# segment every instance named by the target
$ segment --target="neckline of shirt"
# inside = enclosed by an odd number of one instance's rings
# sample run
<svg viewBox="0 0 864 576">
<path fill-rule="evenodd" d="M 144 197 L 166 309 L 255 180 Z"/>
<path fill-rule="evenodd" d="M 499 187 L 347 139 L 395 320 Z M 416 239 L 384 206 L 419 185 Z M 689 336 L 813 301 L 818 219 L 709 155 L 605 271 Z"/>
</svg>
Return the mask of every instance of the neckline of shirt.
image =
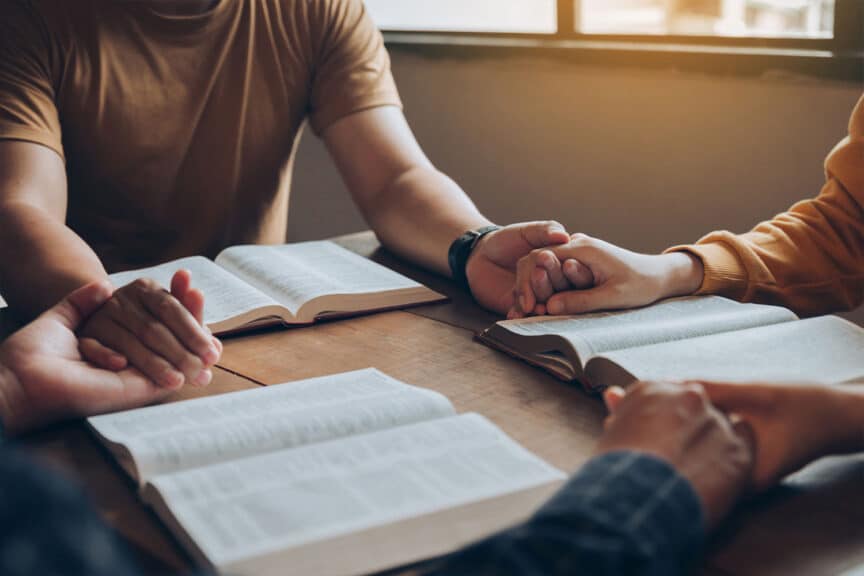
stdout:
<svg viewBox="0 0 864 576">
<path fill-rule="evenodd" d="M 216 0 L 215 4 L 204 11 L 190 14 L 172 14 L 160 12 L 158 7 L 151 2 L 137 2 L 133 4 L 138 10 L 142 17 L 147 19 L 154 25 L 166 30 L 190 33 L 206 31 L 222 22 L 229 12 L 228 7 L 242 0 Z"/>
</svg>

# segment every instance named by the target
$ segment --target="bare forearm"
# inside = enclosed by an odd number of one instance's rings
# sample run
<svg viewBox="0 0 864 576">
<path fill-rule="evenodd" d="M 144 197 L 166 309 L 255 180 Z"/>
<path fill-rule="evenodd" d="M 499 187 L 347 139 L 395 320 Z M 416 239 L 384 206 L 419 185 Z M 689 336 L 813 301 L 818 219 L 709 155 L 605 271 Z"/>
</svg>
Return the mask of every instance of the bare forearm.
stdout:
<svg viewBox="0 0 864 576">
<path fill-rule="evenodd" d="M 34 206 L 23 203 L 11 203 L 0 208 L 0 290 L 12 309 L 23 319 L 28 319 L 48 308 L 74 289 L 93 281 L 104 279 L 107 275 L 97 256 L 84 241 L 55 217 Z"/>
<path fill-rule="evenodd" d="M 491 223 L 477 209 L 471 200 L 454 181 L 442 173 L 430 167 L 417 167 L 406 171 L 393 180 L 376 198 L 373 206 L 366 210 L 366 217 L 384 246 L 403 257 L 421 264 L 442 274 L 449 275 L 447 252 L 452 241 L 466 231 Z"/>
</svg>

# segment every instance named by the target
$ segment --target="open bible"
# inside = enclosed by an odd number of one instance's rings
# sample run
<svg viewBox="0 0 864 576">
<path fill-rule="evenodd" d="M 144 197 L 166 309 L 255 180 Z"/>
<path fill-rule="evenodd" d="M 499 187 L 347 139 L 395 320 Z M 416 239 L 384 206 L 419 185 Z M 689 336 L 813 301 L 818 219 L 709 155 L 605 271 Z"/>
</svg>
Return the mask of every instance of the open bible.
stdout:
<svg viewBox="0 0 864 576">
<path fill-rule="evenodd" d="M 498 322 L 478 336 L 482 342 L 543 368 L 565 381 L 579 380 L 586 388 L 599 390 L 613 385 L 624 386 L 635 380 L 668 380 L 767 381 L 839 383 L 864 378 L 864 329 L 834 316 L 799 320 L 793 312 L 781 307 L 738 303 L 721 297 L 707 296 L 670 299 L 651 306 L 633 310 L 560 317 L 540 317 Z"/>
<path fill-rule="evenodd" d="M 194 285 L 205 293 L 205 322 L 215 334 L 281 323 L 290 324 L 308 324 L 318 319 L 407 306 L 444 300 L 444 296 L 400 274 L 328 241 L 317 241 L 280 245 L 253 245 L 233 246 L 222 251 L 214 261 L 198 256 L 175 260 L 158 266 L 114 274 L 109 277 L 116 288 L 140 278 L 153 278 L 167 288 L 174 272 L 184 267 L 192 272 Z"/>
<path fill-rule="evenodd" d="M 364 370 L 89 418 L 90 428 L 140 486 L 142 496 L 201 566 L 231 574 L 364 574 L 437 556 L 526 518 L 562 483 L 565 475 L 522 448 L 480 414 L 457 414 L 448 400 L 440 394 L 404 384 L 376 370 Z"/>
</svg>

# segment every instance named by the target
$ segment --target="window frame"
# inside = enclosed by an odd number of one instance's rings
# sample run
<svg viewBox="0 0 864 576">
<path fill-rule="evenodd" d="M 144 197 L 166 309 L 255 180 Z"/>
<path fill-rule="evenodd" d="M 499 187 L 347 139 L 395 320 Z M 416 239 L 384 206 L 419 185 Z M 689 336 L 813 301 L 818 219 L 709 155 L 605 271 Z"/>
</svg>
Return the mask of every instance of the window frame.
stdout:
<svg viewBox="0 0 864 576">
<path fill-rule="evenodd" d="M 593 34 L 578 32 L 576 24 L 576 0 L 557 0 L 557 33 L 476 32 L 405 30 L 382 29 L 388 48 L 436 57 L 482 57 L 521 56 L 540 53 L 586 64 L 661 67 L 673 66 L 701 72 L 759 76 L 776 71 L 841 81 L 864 82 L 864 0 L 836 0 L 833 38 L 800 38 L 617 34 Z"/>
<path fill-rule="evenodd" d="M 836 0 L 833 38 L 778 37 L 764 36 L 716 36 L 657 34 L 643 34 L 583 33 L 576 29 L 576 5 L 581 0 L 557 0 L 557 29 L 555 33 L 452 31 L 445 31 L 398 29 L 383 29 L 384 32 L 396 34 L 420 34 L 426 36 L 468 36 L 500 39 L 511 38 L 515 39 L 560 40 L 620 43 L 671 44 L 713 46 L 723 46 L 842 51 L 855 50 L 864 50 L 864 3 L 860 0 Z"/>
</svg>

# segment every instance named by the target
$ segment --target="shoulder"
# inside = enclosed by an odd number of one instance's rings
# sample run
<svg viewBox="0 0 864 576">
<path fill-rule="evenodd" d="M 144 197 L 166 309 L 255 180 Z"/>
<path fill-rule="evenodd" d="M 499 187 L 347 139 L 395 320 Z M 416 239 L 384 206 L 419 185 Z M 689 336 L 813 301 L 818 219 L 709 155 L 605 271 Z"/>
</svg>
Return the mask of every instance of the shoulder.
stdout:
<svg viewBox="0 0 864 576">
<path fill-rule="evenodd" d="M 268 0 L 278 5 L 279 11 L 287 19 L 291 21 L 285 24 L 305 26 L 311 31 L 343 26 L 347 21 L 356 20 L 366 14 L 366 10 L 362 0 Z"/>
<path fill-rule="evenodd" d="M 60 0 L 0 0 L 0 27 L 7 38 L 14 37 L 17 41 L 25 40 L 29 43 L 38 41 L 47 42 L 57 38 L 63 36 L 63 31 L 68 29 L 71 24 L 77 20 L 76 16 L 88 12 L 87 8 L 92 4 L 92 0 L 75 0 L 73 8 L 72 2 L 64 2 Z"/>
</svg>

